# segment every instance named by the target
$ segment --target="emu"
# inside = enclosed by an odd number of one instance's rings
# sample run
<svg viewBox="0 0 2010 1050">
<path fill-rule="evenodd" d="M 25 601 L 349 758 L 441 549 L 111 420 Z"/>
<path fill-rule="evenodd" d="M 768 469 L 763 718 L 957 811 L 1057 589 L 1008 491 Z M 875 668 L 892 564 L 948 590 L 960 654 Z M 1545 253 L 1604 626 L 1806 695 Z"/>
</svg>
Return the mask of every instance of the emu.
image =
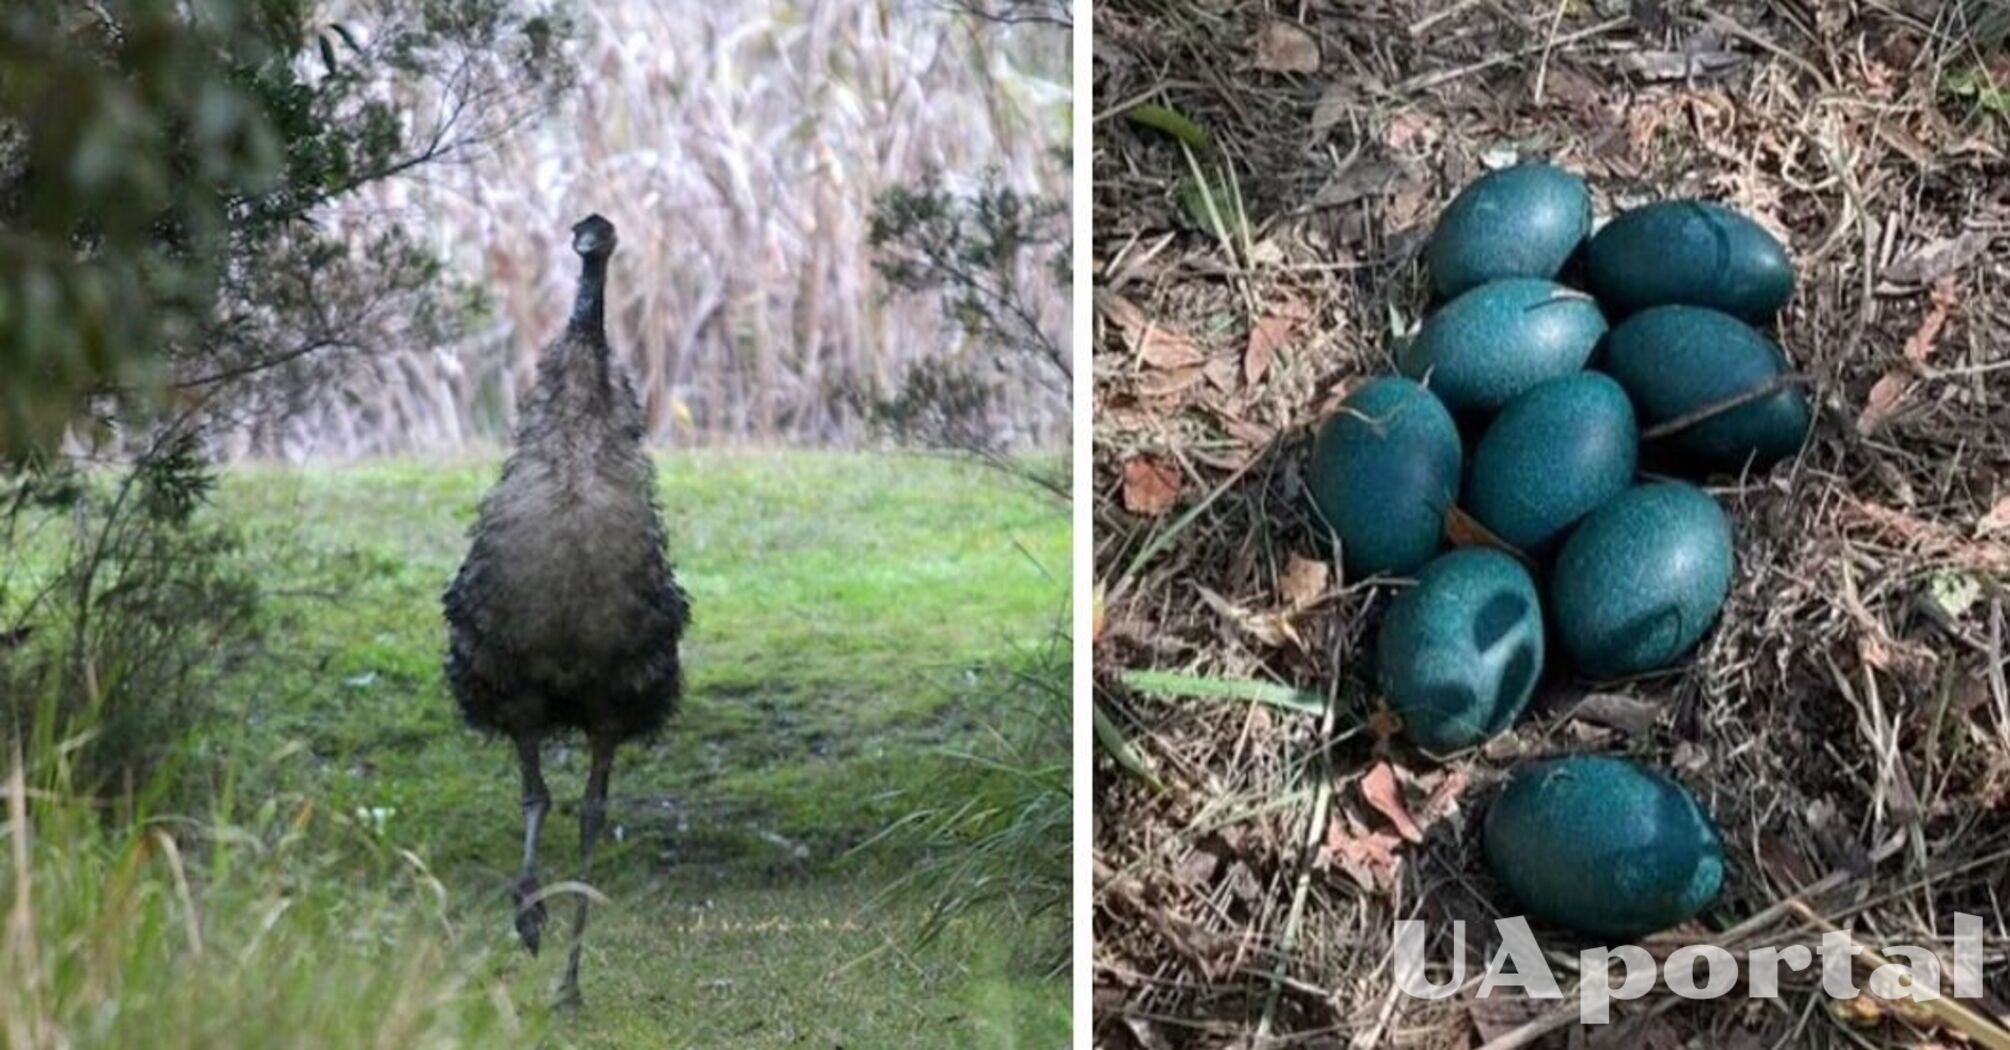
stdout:
<svg viewBox="0 0 2010 1050">
<path fill-rule="evenodd" d="M 582 731 L 590 749 L 590 767 L 580 814 L 581 880 L 589 878 L 595 845 L 604 824 L 612 765 L 618 744 L 656 731 L 673 715 L 681 692 L 678 641 L 688 621 L 688 603 L 665 557 L 665 538 L 651 461 L 642 446 L 643 416 L 630 380 L 611 356 L 604 325 L 606 274 L 617 240 L 613 224 L 595 213 L 573 227 L 573 248 L 583 259 L 575 302 L 565 333 L 544 350 L 501 477 L 481 502 L 469 553 L 442 599 L 450 637 L 444 672 L 460 711 L 469 725 L 513 740 L 520 764 L 525 828 L 521 866 L 513 892 L 516 932 L 535 956 L 547 916 L 535 870 L 539 839 L 551 801 L 540 767 L 542 743 L 569 730 Z M 560 1006 L 579 1006 L 578 974 L 589 900 L 581 894 L 558 998 Z"/>
</svg>

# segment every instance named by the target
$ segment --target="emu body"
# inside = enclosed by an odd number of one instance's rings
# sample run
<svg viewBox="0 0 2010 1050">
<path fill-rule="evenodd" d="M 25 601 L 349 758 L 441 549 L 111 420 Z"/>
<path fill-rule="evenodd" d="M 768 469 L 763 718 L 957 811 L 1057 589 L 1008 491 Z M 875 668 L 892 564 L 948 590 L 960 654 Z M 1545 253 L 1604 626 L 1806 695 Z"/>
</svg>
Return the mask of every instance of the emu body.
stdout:
<svg viewBox="0 0 2010 1050">
<path fill-rule="evenodd" d="M 481 503 L 469 553 L 443 599 L 449 631 L 446 677 L 462 715 L 472 726 L 509 737 L 517 747 L 523 782 L 526 847 L 515 893 L 517 932 L 535 954 L 546 916 L 535 873 L 536 853 L 549 798 L 541 773 L 541 746 L 550 736 L 576 729 L 587 737 L 592 761 L 581 813 L 582 882 L 604 821 L 608 783 L 616 745 L 660 728 L 675 710 L 681 687 L 678 642 L 688 619 L 687 602 L 668 565 L 652 464 L 642 446 L 642 414 L 631 383 L 611 357 L 604 330 L 604 281 L 616 238 L 612 225 L 595 214 L 574 227 L 574 247 L 583 260 L 578 293 L 566 333 L 544 351 L 501 478 Z M 569 959 L 559 991 L 560 1003 L 578 1003 L 577 975 L 588 904 L 580 897 Z"/>
</svg>

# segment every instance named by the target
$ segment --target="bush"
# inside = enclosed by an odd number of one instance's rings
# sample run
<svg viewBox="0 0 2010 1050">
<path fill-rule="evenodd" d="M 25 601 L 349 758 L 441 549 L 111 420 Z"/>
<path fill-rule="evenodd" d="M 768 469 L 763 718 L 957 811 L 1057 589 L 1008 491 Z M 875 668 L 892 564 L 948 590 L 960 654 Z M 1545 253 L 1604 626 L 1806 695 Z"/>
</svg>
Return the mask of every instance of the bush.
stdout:
<svg viewBox="0 0 2010 1050">
<path fill-rule="evenodd" d="M 111 483 L 73 469 L 29 472 L 0 482 L 0 527 L 11 540 L 0 558 L 0 636 L 14 641 L 10 651 L 0 652 L 0 740 L 38 740 L 37 753 L 56 740 L 73 740 L 72 784 L 92 794 L 149 783 L 206 713 L 211 683 L 230 663 L 216 658 L 249 639 L 257 606 L 256 582 L 233 563 L 237 542 L 231 530 L 196 518 L 214 479 L 187 439 L 150 453 Z M 28 581 L 27 593 L 10 594 L 6 581 Z"/>
</svg>

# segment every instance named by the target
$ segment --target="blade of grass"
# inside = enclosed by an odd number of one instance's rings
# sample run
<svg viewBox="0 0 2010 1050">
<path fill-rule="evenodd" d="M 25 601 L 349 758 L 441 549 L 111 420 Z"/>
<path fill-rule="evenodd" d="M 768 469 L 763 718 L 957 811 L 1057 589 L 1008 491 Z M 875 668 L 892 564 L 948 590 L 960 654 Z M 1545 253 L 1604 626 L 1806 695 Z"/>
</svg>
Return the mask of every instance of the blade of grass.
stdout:
<svg viewBox="0 0 2010 1050">
<path fill-rule="evenodd" d="M 1262 703 L 1278 709 L 1301 714 L 1324 715 L 1328 706 L 1326 698 L 1315 693 L 1279 684 L 1254 680 L 1208 677 L 1153 670 L 1126 670 L 1119 678 L 1126 686 L 1136 691 L 1158 695 L 1205 699 L 1234 699 Z"/>
<path fill-rule="evenodd" d="M 1093 727 L 1098 742 L 1124 770 L 1152 785 L 1155 789 L 1163 789 L 1163 784 L 1131 743 L 1122 729 L 1111 716 L 1107 714 L 1099 702 L 1092 705 Z"/>
</svg>

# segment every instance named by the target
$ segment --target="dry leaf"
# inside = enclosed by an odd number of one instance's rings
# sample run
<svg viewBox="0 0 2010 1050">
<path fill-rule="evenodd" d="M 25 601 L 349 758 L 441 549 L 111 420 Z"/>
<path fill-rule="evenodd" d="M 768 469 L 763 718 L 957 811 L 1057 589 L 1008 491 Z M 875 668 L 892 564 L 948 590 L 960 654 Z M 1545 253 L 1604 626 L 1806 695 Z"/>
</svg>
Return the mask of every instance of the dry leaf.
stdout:
<svg viewBox="0 0 2010 1050">
<path fill-rule="evenodd" d="M 1401 788 L 1390 763 L 1383 761 L 1376 764 L 1360 782 L 1361 794 L 1366 802 L 1390 821 L 1402 838 L 1412 843 L 1421 843 L 1424 836 L 1403 802 Z"/>
<path fill-rule="evenodd" d="M 1524 1025 L 1550 1013 L 1556 1007 L 1553 1002 L 1529 997 L 1517 989 L 1497 989 L 1483 999 L 1470 990 L 1464 996 L 1469 1016 L 1480 1038 L 1489 1042 L 1502 1038 Z"/>
<path fill-rule="evenodd" d="M 1241 372 L 1240 362 L 1233 356 L 1224 355 L 1210 359 L 1203 367 L 1203 373 L 1211 385 L 1222 391 L 1232 391 L 1237 387 Z"/>
<path fill-rule="evenodd" d="M 1140 455 L 1128 460 L 1123 467 L 1123 498 L 1126 509 L 1133 513 L 1153 517 L 1162 516 L 1175 505 L 1181 488 L 1181 475 L 1175 467 L 1157 461 L 1147 456 Z"/>
<path fill-rule="evenodd" d="M 1385 892 L 1393 888 L 1399 864 L 1395 851 L 1402 841 L 1399 837 L 1385 833 L 1369 831 L 1350 815 L 1336 815 L 1329 830 L 1326 846 L 1327 857 L 1365 890 L 1372 892 Z"/>
<path fill-rule="evenodd" d="M 1418 818 L 1420 827 L 1425 830 L 1456 810 L 1460 799 L 1470 784 L 1470 775 L 1464 764 L 1452 768 L 1431 791 Z"/>
<path fill-rule="evenodd" d="M 1313 37 L 1303 29 L 1288 22 L 1274 20 L 1265 24 L 1258 32 L 1254 40 L 1255 62 L 1257 68 L 1274 73 L 1315 73 L 1320 67 L 1319 47 Z"/>
<path fill-rule="evenodd" d="M 1203 352 L 1184 334 L 1152 321 L 1134 304 L 1116 293 L 1104 292 L 1096 297 L 1096 305 L 1106 318 L 1120 330 L 1127 347 L 1143 366 L 1165 370 L 1176 370 L 1200 365 L 1206 360 Z"/>
<path fill-rule="evenodd" d="M 1445 520 L 1445 536 L 1454 547 L 1487 546 L 1521 557 L 1521 551 L 1494 534 L 1464 510 L 1455 505 L 1447 508 Z"/>
<path fill-rule="evenodd" d="M 1925 363 L 1937 345 L 1940 333 L 1956 300 L 1953 278 L 1949 277 L 1936 282 L 1932 291 L 1929 309 L 1914 333 L 1907 341 L 1904 352 L 1907 359 L 1916 363 Z"/>
<path fill-rule="evenodd" d="M 1205 376 L 1204 369 L 1198 365 L 1167 370 L 1151 370 L 1140 374 L 1135 385 L 1136 392 L 1140 397 L 1157 398 L 1169 397 L 1180 393 L 1200 382 Z"/>
<path fill-rule="evenodd" d="M 2005 495 L 1997 500 L 1992 509 L 1977 522 L 1976 531 L 1977 536 L 1984 536 L 2010 529 L 2010 495 Z"/>
<path fill-rule="evenodd" d="M 1353 104 L 1353 92 L 1337 84 L 1331 84 L 1326 87 L 1315 106 L 1310 128 L 1315 137 L 1323 135 L 1332 128 L 1347 119 Z"/>
<path fill-rule="evenodd" d="M 1939 239 L 1898 260 L 1884 270 L 1881 276 L 1886 284 L 1909 286 L 1932 284 L 1964 267 L 1984 253 L 1993 235 L 1987 230 L 1971 230 L 1952 238 Z"/>
<path fill-rule="evenodd" d="M 1309 208 L 1339 207 L 1366 198 L 1386 195 L 1396 191 L 1399 186 L 1408 184 L 1410 172 L 1402 163 L 1391 159 L 1358 160 L 1328 180 L 1307 204 Z"/>
<path fill-rule="evenodd" d="M 1279 347 L 1286 342 L 1297 323 L 1296 318 L 1278 314 L 1269 314 L 1257 320 L 1250 332 L 1242 363 L 1245 380 L 1252 385 L 1259 383 L 1267 373 Z"/>
<path fill-rule="evenodd" d="M 1645 736 L 1652 732 L 1662 708 L 1654 702 L 1621 694 L 1607 693 L 1590 693 L 1571 712 L 1573 717 L 1619 730 L 1629 736 Z"/>
<path fill-rule="evenodd" d="M 1910 372 L 1904 369 L 1897 369 L 1885 374 L 1874 383 L 1858 416 L 1855 424 L 1859 433 L 1867 436 L 1879 429 L 1895 414 L 1910 384 Z"/>
<path fill-rule="evenodd" d="M 1280 584 L 1281 597 L 1287 609 L 1296 612 L 1308 608 L 1324 595 L 1330 575 L 1330 568 L 1325 561 L 1304 558 L 1294 553 L 1289 556 Z"/>
<path fill-rule="evenodd" d="M 1286 617 L 1275 613 L 1259 613 L 1232 602 L 1208 588 L 1196 584 L 1195 588 L 1208 606 L 1240 631 L 1266 646 L 1280 647 L 1288 643 L 1304 648 L 1303 643 Z"/>
</svg>

